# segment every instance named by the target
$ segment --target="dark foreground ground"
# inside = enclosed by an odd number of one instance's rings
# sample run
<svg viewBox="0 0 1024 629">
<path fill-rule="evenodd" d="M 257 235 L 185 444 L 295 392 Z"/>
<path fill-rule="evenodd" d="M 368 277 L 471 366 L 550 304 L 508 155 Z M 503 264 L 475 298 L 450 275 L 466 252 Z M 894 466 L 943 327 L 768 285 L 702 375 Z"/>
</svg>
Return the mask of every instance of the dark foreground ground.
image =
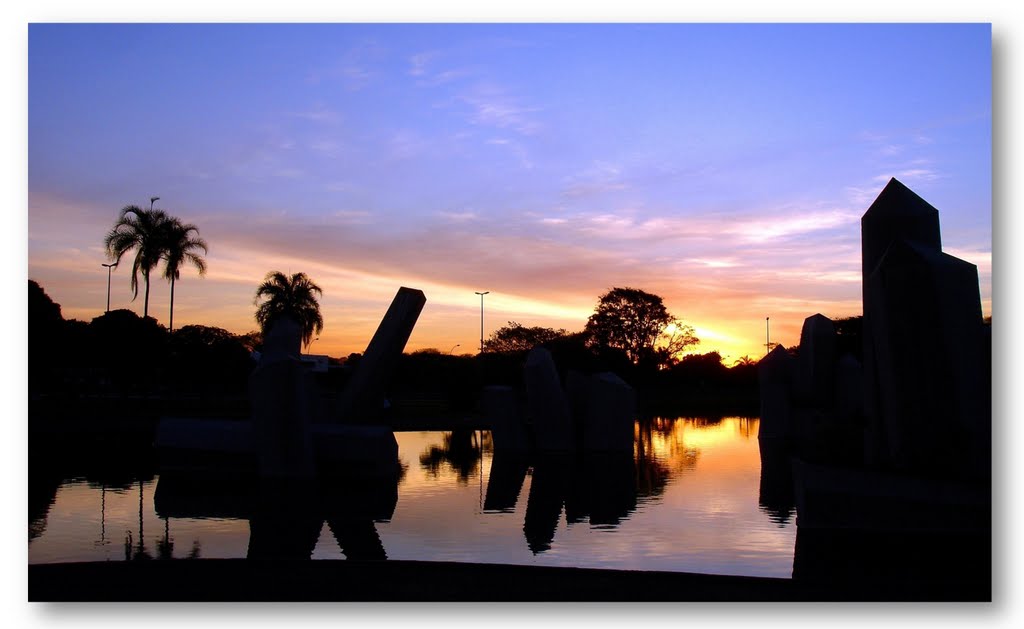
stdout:
<svg viewBox="0 0 1024 629">
<path fill-rule="evenodd" d="M 351 601 L 355 602 L 402 601 L 752 601 L 990 601 L 990 584 L 950 581 L 912 583 L 874 579 L 861 582 L 835 582 L 646 571 L 633 571 L 420 561 L 257 561 L 241 559 L 199 559 L 191 560 L 49 564 L 28 566 L 29 601 L 73 602 L 88 601 Z"/>
</svg>

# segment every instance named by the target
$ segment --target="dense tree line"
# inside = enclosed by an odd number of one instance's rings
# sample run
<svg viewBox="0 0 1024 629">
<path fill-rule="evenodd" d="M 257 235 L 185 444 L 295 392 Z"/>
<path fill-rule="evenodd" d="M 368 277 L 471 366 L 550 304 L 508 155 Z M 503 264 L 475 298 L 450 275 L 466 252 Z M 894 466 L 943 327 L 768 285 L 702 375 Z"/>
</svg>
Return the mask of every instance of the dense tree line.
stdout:
<svg viewBox="0 0 1024 629">
<path fill-rule="evenodd" d="M 127 310 L 114 310 L 87 322 L 63 319 L 59 305 L 53 302 L 36 282 L 29 281 L 30 335 L 30 390 L 34 393 L 79 393 L 121 395 L 245 396 L 248 377 L 255 365 L 252 352 L 259 351 L 263 334 L 283 315 L 299 322 L 304 343 L 323 329 L 317 298 L 323 293 L 307 275 L 270 272 L 256 291 L 256 320 L 261 330 L 239 335 L 211 326 L 189 325 L 172 332 L 153 319 Z M 435 349 L 406 353 L 400 359 L 388 394 L 395 399 L 436 401 L 448 410 L 473 410 L 482 386 L 500 384 L 522 387 L 522 369 L 527 353 L 538 345 L 550 350 L 563 380 L 571 369 L 587 374 L 611 370 L 638 389 L 644 399 L 740 397 L 756 395 L 756 362 L 747 358 L 728 368 L 716 352 L 683 355 L 679 352 L 698 343 L 691 329 L 666 310 L 660 297 L 634 289 L 615 289 L 601 296 L 594 314 L 580 332 L 526 325 L 513 321 L 491 334 L 481 355 L 457 357 Z M 330 390 L 340 389 L 361 356 L 354 354 L 343 361 L 347 368 L 318 379 Z M 843 340 L 851 340 L 855 326 L 847 325 L 851 332 Z"/>
<path fill-rule="evenodd" d="M 63 319 L 60 308 L 35 281 L 29 279 L 29 389 L 31 393 L 134 395 L 174 394 L 187 395 L 241 395 L 245 394 L 248 375 L 255 364 L 251 356 L 254 334 L 236 335 L 217 327 L 189 325 L 172 332 L 150 317 L 141 317 L 129 310 L 113 310 L 87 322 Z"/>
</svg>

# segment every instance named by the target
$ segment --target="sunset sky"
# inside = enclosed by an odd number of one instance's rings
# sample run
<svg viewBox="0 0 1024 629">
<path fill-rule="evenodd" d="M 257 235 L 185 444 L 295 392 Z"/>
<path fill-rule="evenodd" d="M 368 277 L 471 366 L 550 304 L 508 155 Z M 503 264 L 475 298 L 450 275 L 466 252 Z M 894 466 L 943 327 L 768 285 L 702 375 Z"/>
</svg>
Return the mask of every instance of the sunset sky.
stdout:
<svg viewBox="0 0 1024 629">
<path fill-rule="evenodd" d="M 718 350 L 727 360 L 764 354 L 765 317 L 771 317 L 772 341 L 796 345 L 804 318 L 818 312 L 833 317 L 861 314 L 860 217 L 890 177 L 896 177 L 939 210 L 944 251 L 978 265 L 984 314 L 991 314 L 992 184 L 992 50 L 989 24 L 738 25 L 698 24 L 338 24 L 32 24 L 28 35 L 28 273 L 62 306 L 64 317 L 91 320 L 105 309 L 107 278 L 102 241 L 124 205 L 150 203 L 196 225 L 210 246 L 206 278 L 186 269 L 175 291 L 175 327 L 197 322 L 242 333 L 254 329 L 254 290 L 268 271 L 307 272 L 323 289 L 324 332 L 309 351 L 339 356 L 363 350 L 399 286 L 423 289 L 428 300 L 407 348 L 476 351 L 480 332 L 480 291 L 490 291 L 484 301 L 486 335 L 509 321 L 580 331 L 603 291 L 626 285 L 663 296 L 670 311 L 697 329 L 698 352 Z M 142 311 L 142 296 L 131 302 L 128 263 L 112 273 L 111 307 Z M 154 277 L 149 312 L 166 325 L 170 285 Z"/>
</svg>

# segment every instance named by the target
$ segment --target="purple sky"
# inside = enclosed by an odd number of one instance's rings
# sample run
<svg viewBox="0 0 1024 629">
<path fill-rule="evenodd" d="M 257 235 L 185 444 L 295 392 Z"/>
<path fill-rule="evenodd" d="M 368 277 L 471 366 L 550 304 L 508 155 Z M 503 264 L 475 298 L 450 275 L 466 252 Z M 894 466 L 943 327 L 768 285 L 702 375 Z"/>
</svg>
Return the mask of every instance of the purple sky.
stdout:
<svg viewBox="0 0 1024 629">
<path fill-rule="evenodd" d="M 408 347 L 472 352 L 479 344 L 479 291 L 486 290 L 486 333 L 509 321 L 580 330 L 603 291 L 626 285 L 662 295 L 671 311 L 698 330 L 700 352 L 718 350 L 730 361 L 763 352 L 765 316 L 772 317 L 772 340 L 795 345 L 803 319 L 817 312 L 834 317 L 860 313 L 860 216 L 893 175 L 939 209 L 944 250 L 978 265 L 985 313 L 991 314 L 992 184 L 992 50 L 989 24 L 730 25 L 724 24 L 255 25 L 33 24 L 28 36 L 28 272 L 71 317 L 89 320 L 105 308 L 106 284 L 102 239 L 124 204 L 155 205 L 197 225 L 210 245 L 206 278 L 186 269 L 175 292 L 175 324 L 201 323 L 243 332 L 254 328 L 254 289 L 268 271 L 306 272 L 323 287 L 324 333 L 310 351 L 340 356 L 363 349 L 399 285 L 422 288 L 429 299 Z M 112 306 L 142 311 L 141 297 L 132 303 L 126 267 L 113 272 Z M 149 310 L 166 325 L 169 286 L 154 282 Z"/>
</svg>

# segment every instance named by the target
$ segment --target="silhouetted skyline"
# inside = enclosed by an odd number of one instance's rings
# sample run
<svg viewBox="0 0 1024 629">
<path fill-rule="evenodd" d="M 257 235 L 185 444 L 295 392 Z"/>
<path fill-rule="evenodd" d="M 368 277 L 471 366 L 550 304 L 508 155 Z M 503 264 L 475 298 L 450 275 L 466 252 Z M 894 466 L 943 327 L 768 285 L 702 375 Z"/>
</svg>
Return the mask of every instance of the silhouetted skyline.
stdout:
<svg viewBox="0 0 1024 629">
<path fill-rule="evenodd" d="M 943 250 L 978 265 L 985 315 L 991 314 L 991 28 L 988 24 L 734 25 L 357 25 L 170 25 L 35 24 L 29 28 L 29 272 L 62 307 L 65 317 L 89 320 L 105 311 L 107 286 L 101 240 L 123 206 L 160 196 L 158 206 L 198 226 L 209 245 L 207 278 L 184 271 L 175 292 L 175 327 L 198 323 L 243 332 L 254 329 L 252 295 L 267 271 L 307 272 L 323 289 L 324 332 L 309 351 L 340 356 L 362 351 L 398 286 L 422 288 L 430 300 L 406 349 L 476 347 L 479 334 L 479 291 L 487 290 L 485 335 L 509 321 L 579 331 L 604 291 L 624 284 L 662 295 L 669 309 L 695 328 L 700 352 L 718 350 L 728 361 L 763 354 L 764 316 L 771 316 L 771 340 L 794 346 L 806 312 L 839 317 L 860 313 L 860 217 L 892 175 L 941 210 Z M 142 310 L 141 299 L 131 302 L 126 267 L 113 271 L 110 307 Z M 167 325 L 168 285 L 154 281 L 149 311 Z"/>
</svg>

